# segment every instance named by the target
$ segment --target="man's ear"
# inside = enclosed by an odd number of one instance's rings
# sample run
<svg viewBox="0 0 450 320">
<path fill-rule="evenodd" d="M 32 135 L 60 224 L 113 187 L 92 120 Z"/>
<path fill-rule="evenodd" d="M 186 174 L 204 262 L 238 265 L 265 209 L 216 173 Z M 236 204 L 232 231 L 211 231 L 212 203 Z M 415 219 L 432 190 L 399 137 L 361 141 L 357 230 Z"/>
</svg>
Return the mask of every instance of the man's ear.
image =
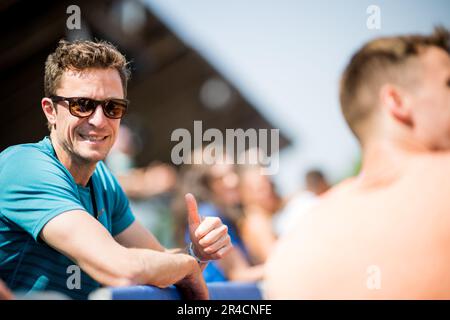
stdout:
<svg viewBox="0 0 450 320">
<path fill-rule="evenodd" d="M 390 115 L 398 121 L 410 126 L 412 125 L 412 115 L 410 106 L 408 102 L 408 97 L 406 92 L 401 88 L 392 84 L 384 84 L 381 88 L 379 94 L 381 105 L 385 108 L 389 115 Z"/>
<path fill-rule="evenodd" d="M 53 102 L 50 98 L 46 98 L 46 97 L 41 100 L 41 104 L 42 110 L 43 110 L 49 124 L 51 124 L 52 127 L 55 126 L 56 122 L 56 108 L 53 103 Z"/>
</svg>

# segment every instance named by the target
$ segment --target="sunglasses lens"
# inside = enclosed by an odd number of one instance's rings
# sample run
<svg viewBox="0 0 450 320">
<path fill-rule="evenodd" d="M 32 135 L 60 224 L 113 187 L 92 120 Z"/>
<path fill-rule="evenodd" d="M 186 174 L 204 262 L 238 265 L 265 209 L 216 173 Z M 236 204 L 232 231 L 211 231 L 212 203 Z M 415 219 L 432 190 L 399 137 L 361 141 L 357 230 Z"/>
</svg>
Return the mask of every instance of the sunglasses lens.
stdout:
<svg viewBox="0 0 450 320">
<path fill-rule="evenodd" d="M 95 101 L 89 99 L 85 99 L 81 98 L 71 102 L 70 105 L 70 109 L 73 114 L 80 117 L 86 117 L 92 114 L 93 110 L 95 110 L 96 105 Z"/>
<path fill-rule="evenodd" d="M 91 116 L 96 109 L 98 105 L 102 104 L 104 114 L 109 118 L 115 119 L 119 119 L 123 117 L 127 110 L 128 104 L 126 100 L 107 100 L 103 102 L 94 100 L 87 98 L 63 98 L 70 103 L 69 104 L 70 113 L 75 116 L 82 118 Z"/>
<path fill-rule="evenodd" d="M 109 101 L 105 103 L 104 111 L 106 116 L 110 118 L 117 119 L 122 118 L 124 115 L 127 109 L 127 104 L 116 101 Z"/>
</svg>

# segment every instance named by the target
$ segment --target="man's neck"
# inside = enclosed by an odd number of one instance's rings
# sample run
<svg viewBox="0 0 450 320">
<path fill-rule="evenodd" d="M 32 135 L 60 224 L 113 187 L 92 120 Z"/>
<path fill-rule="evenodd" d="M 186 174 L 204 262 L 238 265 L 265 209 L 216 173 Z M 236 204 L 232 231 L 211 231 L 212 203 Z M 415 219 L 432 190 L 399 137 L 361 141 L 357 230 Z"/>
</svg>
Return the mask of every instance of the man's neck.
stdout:
<svg viewBox="0 0 450 320">
<path fill-rule="evenodd" d="M 59 144 L 57 139 L 55 135 L 50 134 L 50 138 L 57 157 L 60 162 L 64 165 L 71 174 L 77 184 L 85 187 L 88 183 L 90 178 L 95 170 L 96 163 L 87 163 L 82 161 L 78 161 L 69 155 L 67 151 Z"/>
<path fill-rule="evenodd" d="M 416 156 L 429 152 L 429 150 L 424 146 L 411 140 L 403 139 L 390 139 L 378 140 L 374 139 L 363 145 L 363 152 L 362 167 L 360 173 L 355 181 L 359 186 L 373 188 L 380 187 L 388 185 L 396 181 L 403 176 L 403 172 L 407 167 L 411 160 L 415 159 Z"/>
</svg>

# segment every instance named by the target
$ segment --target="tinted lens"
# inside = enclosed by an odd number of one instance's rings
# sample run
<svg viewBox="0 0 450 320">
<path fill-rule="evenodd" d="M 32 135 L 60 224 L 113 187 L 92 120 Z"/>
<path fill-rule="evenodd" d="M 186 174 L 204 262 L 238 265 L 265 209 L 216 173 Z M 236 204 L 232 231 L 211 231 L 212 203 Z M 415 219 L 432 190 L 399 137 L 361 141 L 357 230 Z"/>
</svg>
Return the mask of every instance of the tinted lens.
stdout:
<svg viewBox="0 0 450 320">
<path fill-rule="evenodd" d="M 124 102 L 112 100 L 105 102 L 104 111 L 106 116 L 110 118 L 117 119 L 123 117 L 127 109 L 127 104 Z"/>
<path fill-rule="evenodd" d="M 96 102 L 93 100 L 89 99 L 79 98 L 80 99 L 72 100 L 70 103 L 70 110 L 73 115 L 81 117 L 86 117 L 90 115 L 96 107 Z"/>
</svg>

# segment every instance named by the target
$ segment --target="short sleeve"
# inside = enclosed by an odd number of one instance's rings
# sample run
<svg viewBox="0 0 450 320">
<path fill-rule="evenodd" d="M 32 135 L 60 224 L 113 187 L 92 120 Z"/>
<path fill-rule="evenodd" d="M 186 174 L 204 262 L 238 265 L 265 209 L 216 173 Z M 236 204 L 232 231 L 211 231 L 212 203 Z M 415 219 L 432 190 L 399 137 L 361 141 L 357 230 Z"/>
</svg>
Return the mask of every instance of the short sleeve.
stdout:
<svg viewBox="0 0 450 320">
<path fill-rule="evenodd" d="M 18 148 L 18 150 L 10 152 L 0 160 L 0 213 L 3 217 L 26 231 L 37 241 L 40 233 L 45 224 L 57 215 L 70 210 L 85 210 L 81 203 L 77 192 L 74 188 L 74 183 L 70 175 L 56 159 L 36 148 Z"/>
</svg>

